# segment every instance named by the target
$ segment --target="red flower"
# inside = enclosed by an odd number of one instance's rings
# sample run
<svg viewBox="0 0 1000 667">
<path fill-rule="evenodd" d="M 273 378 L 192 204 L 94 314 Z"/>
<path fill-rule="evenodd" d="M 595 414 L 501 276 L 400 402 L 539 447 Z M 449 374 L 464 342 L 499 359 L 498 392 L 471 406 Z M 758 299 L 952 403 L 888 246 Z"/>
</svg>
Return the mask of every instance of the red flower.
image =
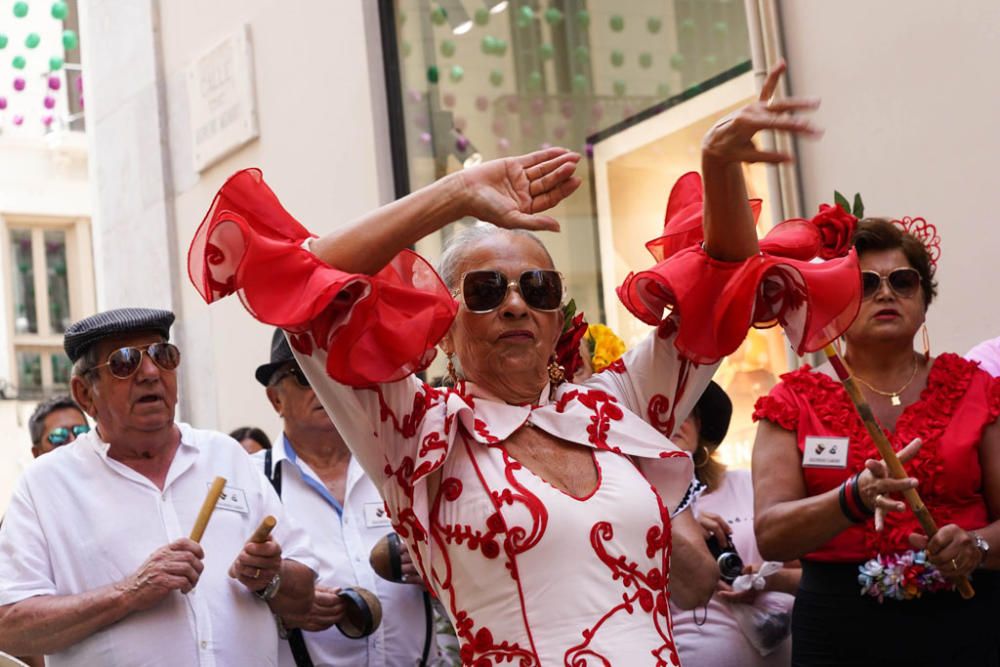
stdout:
<svg viewBox="0 0 1000 667">
<path fill-rule="evenodd" d="M 821 204 L 818 213 L 810 220 L 820 232 L 822 239 L 819 257 L 826 260 L 845 256 L 850 250 L 854 233 L 856 229 L 858 220 L 855 216 L 845 210 L 838 204 L 833 205 Z"/>
<path fill-rule="evenodd" d="M 588 329 L 588 324 L 584 319 L 583 312 L 577 314 L 565 328 L 557 344 L 555 352 L 557 363 L 563 366 L 566 380 L 571 382 L 575 373 L 583 366 L 583 360 L 580 354 L 580 344 Z"/>
</svg>

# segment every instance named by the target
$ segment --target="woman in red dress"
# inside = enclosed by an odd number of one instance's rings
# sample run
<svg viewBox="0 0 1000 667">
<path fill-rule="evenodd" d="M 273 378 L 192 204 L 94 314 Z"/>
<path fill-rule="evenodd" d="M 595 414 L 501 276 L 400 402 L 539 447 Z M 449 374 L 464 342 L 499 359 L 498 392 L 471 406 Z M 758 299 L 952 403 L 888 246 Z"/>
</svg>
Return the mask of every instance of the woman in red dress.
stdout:
<svg viewBox="0 0 1000 667">
<path fill-rule="evenodd" d="M 760 420 L 753 460 L 756 507 L 755 529 L 761 554 L 768 560 L 803 560 L 803 577 L 793 614 L 793 665 L 919 664 L 924 665 L 998 665 L 995 624 L 1000 559 L 989 545 L 1000 545 L 1000 434 L 996 422 L 1000 409 L 1000 385 L 973 363 L 953 354 L 918 353 L 912 344 L 937 290 L 933 272 L 938 251 L 936 231 L 922 219 L 862 220 L 853 240 L 863 275 L 862 303 L 858 317 L 845 335 L 845 360 L 912 478 L 890 480 L 874 445 L 832 369 L 825 365 L 813 370 L 807 366 L 783 376 L 782 382 L 756 404 L 755 419 Z M 899 498 L 899 491 L 916 486 L 941 529 L 929 542 Z M 977 595 L 963 601 L 946 578 L 971 576 Z"/>
</svg>

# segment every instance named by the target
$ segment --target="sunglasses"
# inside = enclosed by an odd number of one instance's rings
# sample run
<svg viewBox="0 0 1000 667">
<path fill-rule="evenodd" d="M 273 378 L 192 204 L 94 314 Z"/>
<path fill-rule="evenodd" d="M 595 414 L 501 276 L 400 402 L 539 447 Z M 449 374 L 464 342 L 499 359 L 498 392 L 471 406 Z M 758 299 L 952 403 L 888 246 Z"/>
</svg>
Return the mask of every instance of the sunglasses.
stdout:
<svg viewBox="0 0 1000 667">
<path fill-rule="evenodd" d="M 905 267 L 895 269 L 885 276 L 873 271 L 862 271 L 862 300 L 871 299 L 881 288 L 883 282 L 888 283 L 890 290 L 900 297 L 907 298 L 913 297 L 921 285 L 921 276 L 914 268 Z"/>
<path fill-rule="evenodd" d="M 143 354 L 147 355 L 161 369 L 167 371 L 173 371 L 178 367 L 180 360 L 180 350 L 171 343 L 154 343 L 140 347 L 125 347 L 117 349 L 110 354 L 106 363 L 95 366 L 89 370 L 96 370 L 104 366 L 108 367 L 112 376 L 119 379 L 126 379 L 130 377 L 137 371 L 141 364 Z"/>
<path fill-rule="evenodd" d="M 86 424 L 78 424 L 69 428 L 63 427 L 59 427 L 52 430 L 47 437 L 48 442 L 55 446 L 60 446 L 77 437 L 90 431 L 90 426 Z"/>
<path fill-rule="evenodd" d="M 300 367 L 294 366 L 279 374 L 273 378 L 270 384 L 271 386 L 275 386 L 286 377 L 291 376 L 295 379 L 296 383 L 302 388 L 310 388 L 310 384 L 308 379 Z"/>
<path fill-rule="evenodd" d="M 510 280 L 503 272 L 492 270 L 481 270 L 469 271 L 462 276 L 460 291 L 452 292 L 456 299 L 460 294 L 467 309 L 474 313 L 487 313 L 497 308 L 505 301 L 508 291 L 512 286 L 518 289 L 525 303 L 531 308 L 541 311 L 555 311 L 561 309 L 565 291 L 562 274 L 554 270 L 535 269 L 523 272 L 516 281 Z"/>
</svg>

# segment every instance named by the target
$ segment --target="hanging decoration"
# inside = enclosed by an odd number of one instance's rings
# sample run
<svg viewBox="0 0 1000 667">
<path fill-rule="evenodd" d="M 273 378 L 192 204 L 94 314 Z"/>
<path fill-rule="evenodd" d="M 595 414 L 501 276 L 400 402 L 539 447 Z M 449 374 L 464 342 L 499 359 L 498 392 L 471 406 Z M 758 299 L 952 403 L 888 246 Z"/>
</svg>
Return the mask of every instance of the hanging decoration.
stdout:
<svg viewBox="0 0 1000 667">
<path fill-rule="evenodd" d="M 6 34 L 2 33 L 0 33 L 0 49 L 4 49 L 7 45 L 9 40 Z"/>
<path fill-rule="evenodd" d="M 75 31 L 67 29 L 63 31 L 62 38 L 63 47 L 68 51 L 76 49 L 79 43 L 77 35 Z"/>
<path fill-rule="evenodd" d="M 625 25 L 625 21 L 623 16 L 619 14 L 615 14 L 610 17 L 610 27 L 612 31 L 617 32 L 623 32 Z"/>
<path fill-rule="evenodd" d="M 620 67 L 624 64 L 625 58 L 624 53 L 619 49 L 613 49 L 610 56 L 612 66 L 616 67 Z"/>
<path fill-rule="evenodd" d="M 20 1 L 14 3 L 13 8 L 13 13 L 16 18 L 24 18 L 28 14 L 29 8 L 28 3 L 22 0 L 18 0 Z"/>
<path fill-rule="evenodd" d="M 26 65 L 26 60 L 22 55 L 18 55 L 13 58 L 12 62 L 12 66 L 16 69 L 23 70 Z"/>
<path fill-rule="evenodd" d="M 480 26 L 484 26 L 488 24 L 490 15 L 488 10 L 482 7 L 477 9 L 474 13 L 474 20 L 475 24 Z"/>
<path fill-rule="evenodd" d="M 544 15 L 547 23 L 551 26 L 555 26 L 562 22 L 564 16 L 562 11 L 555 7 L 551 7 L 546 10 Z"/>
<path fill-rule="evenodd" d="M 59 56 L 52 56 L 49 60 L 49 69 L 53 72 L 61 70 L 64 64 L 63 58 Z"/>
<path fill-rule="evenodd" d="M 39 45 L 40 41 L 40 36 L 36 33 L 33 32 L 28 34 L 25 40 L 25 46 L 29 49 L 34 49 Z"/>
<path fill-rule="evenodd" d="M 58 20 L 65 20 L 68 14 L 68 5 L 64 2 L 60 1 L 58 2 L 54 2 L 51 7 L 51 13 L 52 17 Z"/>
<path fill-rule="evenodd" d="M 649 33 L 654 34 L 658 34 L 662 27 L 662 20 L 658 17 L 650 17 L 647 21 L 646 26 Z"/>
<path fill-rule="evenodd" d="M 555 53 L 554 46 L 550 43 L 544 43 L 539 46 L 539 51 L 541 59 L 545 61 L 552 59 Z"/>
<path fill-rule="evenodd" d="M 455 54 L 456 50 L 456 46 L 453 40 L 442 40 L 440 47 L 440 51 L 443 57 L 451 57 Z"/>
</svg>

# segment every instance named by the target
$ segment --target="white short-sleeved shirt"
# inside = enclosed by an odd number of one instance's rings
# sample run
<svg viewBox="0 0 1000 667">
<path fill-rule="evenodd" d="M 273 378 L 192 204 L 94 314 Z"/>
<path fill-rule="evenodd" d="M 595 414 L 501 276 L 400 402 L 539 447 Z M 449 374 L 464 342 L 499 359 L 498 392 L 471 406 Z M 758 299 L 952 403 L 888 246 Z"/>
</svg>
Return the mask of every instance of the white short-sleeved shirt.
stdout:
<svg viewBox="0 0 1000 667">
<path fill-rule="evenodd" d="M 226 572 L 261 519 L 270 513 L 279 520 L 273 534 L 287 557 L 317 570 L 305 532 L 288 521 L 276 494 L 238 443 L 225 435 L 180 424 L 181 443 L 170 466 L 162 491 L 145 477 L 107 455 L 109 446 L 93 431 L 39 459 L 20 478 L 0 531 L 0 605 L 8 605 L 36 596 L 59 596 L 79 594 L 122 581 L 139 567 L 154 550 L 189 534 L 214 477 L 226 477 L 226 501 L 220 501 L 201 541 L 205 554 L 204 569 L 197 585 L 187 596 L 175 591 L 152 608 L 132 614 L 48 659 L 47 665 L 155 666 L 276 665 L 278 644 L 275 623 L 268 606 Z"/>
<path fill-rule="evenodd" d="M 393 529 L 377 489 L 352 456 L 347 473 L 345 497 L 343 506 L 333 497 L 315 472 L 298 457 L 285 436 L 272 448 L 272 469 L 281 466 L 281 497 L 286 510 L 308 533 L 318 561 L 318 585 L 332 588 L 361 587 L 374 592 L 382 603 L 383 615 L 381 626 L 366 639 L 349 639 L 334 626 L 323 632 L 307 632 L 303 635 L 313 663 L 319 667 L 334 665 L 385 667 L 416 665 L 423 654 L 427 620 L 422 587 L 389 582 L 376 575 L 369 564 L 369 554 L 376 542 Z M 282 641 L 279 650 L 279 662 L 282 667 L 294 667 L 294 660 L 287 642 Z M 253 455 L 261 470 L 265 468 L 266 450 Z M 430 657 L 435 656 L 432 643 Z"/>
</svg>

